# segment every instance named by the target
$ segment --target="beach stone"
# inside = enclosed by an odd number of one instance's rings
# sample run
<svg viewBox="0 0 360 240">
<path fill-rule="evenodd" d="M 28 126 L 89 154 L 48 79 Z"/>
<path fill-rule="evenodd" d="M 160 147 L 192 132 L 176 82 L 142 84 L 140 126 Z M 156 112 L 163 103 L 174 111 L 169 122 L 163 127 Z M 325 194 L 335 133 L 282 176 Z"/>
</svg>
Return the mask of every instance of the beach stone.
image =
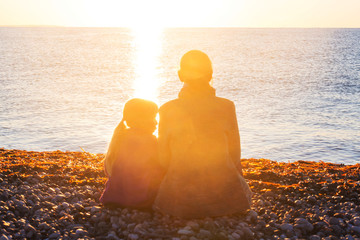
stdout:
<svg viewBox="0 0 360 240">
<path fill-rule="evenodd" d="M 278 217 L 276 213 L 272 212 L 270 214 L 270 218 L 273 219 L 277 219 Z"/>
<path fill-rule="evenodd" d="M 297 218 L 295 219 L 295 223 L 294 227 L 300 228 L 303 231 L 307 232 L 311 232 L 313 229 L 314 228 L 312 224 L 305 219 L 303 218 Z"/>
<path fill-rule="evenodd" d="M 119 225 L 115 223 L 113 223 L 112 225 L 111 223 L 111 228 L 115 230 L 119 228 Z"/>
<path fill-rule="evenodd" d="M 237 233 L 235 232 L 230 235 L 235 239 L 239 239 L 242 237 Z"/>
<path fill-rule="evenodd" d="M 247 215 L 250 221 L 256 221 L 258 217 L 258 213 L 253 210 L 250 210 Z"/>
<path fill-rule="evenodd" d="M 260 199 L 256 202 L 256 205 L 260 206 L 264 206 L 264 201 Z"/>
<path fill-rule="evenodd" d="M 75 232 L 76 236 L 77 237 L 79 237 L 77 238 L 85 236 L 87 233 L 87 232 L 80 228 L 78 230 L 77 228 Z"/>
<path fill-rule="evenodd" d="M 340 220 L 338 218 L 334 217 L 330 217 L 329 221 L 330 225 L 339 225 L 340 224 Z"/>
<path fill-rule="evenodd" d="M 28 199 L 27 202 L 29 205 L 34 206 L 35 204 L 32 200 Z"/>
<path fill-rule="evenodd" d="M 341 225 L 331 225 L 330 228 L 331 228 L 333 233 L 337 235 L 343 234 L 342 233 L 342 227 L 339 226 Z"/>
<path fill-rule="evenodd" d="M 189 221 L 185 224 L 191 228 L 196 230 L 200 228 L 198 227 L 200 227 L 198 223 L 194 221 Z"/>
<path fill-rule="evenodd" d="M 100 212 L 101 211 L 101 207 L 99 206 L 93 206 L 90 211 L 92 215 L 93 214 L 97 212 Z"/>
<path fill-rule="evenodd" d="M 273 197 L 276 195 L 271 191 L 267 191 L 263 193 L 263 196 L 266 197 Z"/>
<path fill-rule="evenodd" d="M 321 240 L 321 237 L 317 235 L 311 235 L 309 238 L 309 240 Z"/>
<path fill-rule="evenodd" d="M 112 224 L 117 223 L 119 222 L 119 218 L 116 216 L 112 216 L 111 218 L 110 216 L 110 221 Z"/>
<path fill-rule="evenodd" d="M 27 232 L 26 237 L 28 238 L 32 238 L 35 234 L 36 236 L 37 230 L 30 224 L 26 224 L 25 227 L 25 231 Z"/>
<path fill-rule="evenodd" d="M 204 238 L 210 238 L 212 234 L 211 233 L 210 231 L 204 229 L 200 229 L 199 232 L 199 237 Z"/>
<path fill-rule="evenodd" d="M 246 239 L 252 239 L 254 237 L 254 233 L 247 227 L 245 227 L 242 229 L 242 233 L 243 232 Z"/>
<path fill-rule="evenodd" d="M 75 210 L 82 211 L 84 210 L 84 209 L 83 205 L 79 203 L 74 203 L 73 206 L 77 209 Z"/>
<path fill-rule="evenodd" d="M 57 195 L 53 198 L 52 199 L 51 201 L 54 202 L 59 202 L 63 201 L 66 196 L 63 194 L 59 194 Z"/>
<path fill-rule="evenodd" d="M 360 218 L 353 218 L 352 220 L 354 225 L 356 226 L 360 226 Z"/>
<path fill-rule="evenodd" d="M 134 228 L 134 232 L 137 233 L 144 233 L 145 231 L 142 225 L 143 224 L 137 224 Z"/>
<path fill-rule="evenodd" d="M 113 240 L 119 240 L 120 239 L 114 231 L 110 231 L 106 237 L 106 239 Z"/>
<path fill-rule="evenodd" d="M 48 230 L 52 227 L 50 225 L 44 222 L 42 224 L 41 222 L 38 226 L 39 229 L 42 230 Z"/>
<path fill-rule="evenodd" d="M 50 237 L 48 238 L 53 239 L 57 239 L 61 237 L 61 234 L 58 232 L 54 232 L 48 236 Z"/>
<path fill-rule="evenodd" d="M 139 239 L 139 236 L 136 234 L 129 234 L 128 237 L 130 240 L 135 240 Z"/>
<path fill-rule="evenodd" d="M 347 240 L 355 240 L 355 238 L 354 237 L 350 235 L 346 235 L 345 238 Z"/>
<path fill-rule="evenodd" d="M 108 227 L 108 224 L 106 222 L 102 221 L 98 223 L 97 227 L 100 228 L 104 228 Z"/>
<path fill-rule="evenodd" d="M 192 235 L 193 233 L 193 231 L 185 229 L 180 229 L 180 231 L 179 229 L 177 233 L 181 235 Z"/>
<path fill-rule="evenodd" d="M 360 234 L 360 227 L 358 226 L 352 226 L 351 229 L 351 231 L 356 232 L 354 233 Z"/>
<path fill-rule="evenodd" d="M 307 200 L 311 203 L 315 203 L 317 201 L 316 198 L 317 197 L 312 196 L 308 196 Z"/>
<path fill-rule="evenodd" d="M 330 178 L 328 178 L 327 177 L 326 182 L 330 184 L 331 183 L 334 181 Z"/>
<path fill-rule="evenodd" d="M 24 202 L 20 200 L 15 200 L 14 203 L 16 207 L 16 208 L 21 214 L 25 214 L 29 212 L 28 208 Z"/>
<path fill-rule="evenodd" d="M 292 231 L 293 229 L 293 225 L 288 223 L 284 223 L 280 225 L 280 229 L 284 231 Z"/>
<path fill-rule="evenodd" d="M 67 209 L 70 207 L 70 204 L 66 202 L 64 202 L 61 204 L 62 208 Z"/>
<path fill-rule="evenodd" d="M 0 237 L 0 240 L 10 240 L 10 238 L 4 234 L 3 233 Z"/>
</svg>

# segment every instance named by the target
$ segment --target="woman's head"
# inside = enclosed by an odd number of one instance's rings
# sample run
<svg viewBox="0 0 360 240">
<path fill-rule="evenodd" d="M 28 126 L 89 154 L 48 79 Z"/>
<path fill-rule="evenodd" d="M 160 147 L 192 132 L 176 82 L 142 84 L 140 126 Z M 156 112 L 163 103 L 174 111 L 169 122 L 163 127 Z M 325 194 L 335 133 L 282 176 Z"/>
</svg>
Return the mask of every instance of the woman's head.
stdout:
<svg viewBox="0 0 360 240">
<path fill-rule="evenodd" d="M 183 55 L 180 62 L 180 69 L 178 72 L 179 77 L 181 81 L 190 85 L 208 84 L 212 78 L 213 70 L 211 61 L 207 55 L 203 52 L 198 50 L 191 50 Z"/>
<path fill-rule="evenodd" d="M 125 121 L 127 126 L 131 128 L 138 128 L 147 131 L 151 132 L 151 133 L 155 131 L 157 123 L 156 120 L 156 116 L 158 112 L 158 106 L 154 102 L 142 99 L 137 98 L 133 98 L 125 103 L 123 111 L 123 121 Z"/>
</svg>

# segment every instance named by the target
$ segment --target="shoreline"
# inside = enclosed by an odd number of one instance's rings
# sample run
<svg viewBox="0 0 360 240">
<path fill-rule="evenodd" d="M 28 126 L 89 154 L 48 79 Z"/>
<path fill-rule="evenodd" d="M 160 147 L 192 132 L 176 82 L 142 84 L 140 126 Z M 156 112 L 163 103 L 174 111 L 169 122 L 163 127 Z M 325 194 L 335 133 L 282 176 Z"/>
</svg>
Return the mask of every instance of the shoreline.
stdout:
<svg viewBox="0 0 360 240">
<path fill-rule="evenodd" d="M 98 201 L 106 179 L 103 170 L 102 159 L 105 154 L 93 154 L 85 152 L 66 152 L 58 151 L 40 152 L 20 150 L 9 150 L 0 148 L 0 212 L 1 240 L 26 238 L 33 239 L 74 239 L 78 238 L 111 239 L 241 239 L 360 239 L 360 164 L 350 165 L 316 162 L 299 161 L 289 163 L 272 161 L 265 159 L 242 159 L 244 176 L 253 192 L 253 204 L 251 210 L 245 213 L 222 217 L 187 220 L 175 218 L 157 213 L 148 213 L 126 208 L 112 209 L 104 208 Z"/>
</svg>

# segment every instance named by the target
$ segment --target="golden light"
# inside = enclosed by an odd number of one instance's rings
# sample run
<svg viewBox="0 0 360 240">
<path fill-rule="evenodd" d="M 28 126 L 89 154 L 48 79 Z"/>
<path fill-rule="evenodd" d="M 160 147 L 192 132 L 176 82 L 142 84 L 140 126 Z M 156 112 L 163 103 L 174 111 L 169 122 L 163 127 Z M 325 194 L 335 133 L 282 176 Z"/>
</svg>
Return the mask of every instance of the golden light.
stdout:
<svg viewBox="0 0 360 240">
<path fill-rule="evenodd" d="M 160 67 L 160 63 L 159 59 L 162 49 L 162 43 L 161 38 L 163 30 L 160 28 L 154 28 L 132 28 L 133 33 L 134 37 L 134 46 L 136 50 L 134 65 L 135 67 L 135 78 L 133 86 L 134 90 L 134 97 L 136 97 L 151 100 L 158 103 L 158 93 L 160 82 L 159 75 Z"/>
</svg>

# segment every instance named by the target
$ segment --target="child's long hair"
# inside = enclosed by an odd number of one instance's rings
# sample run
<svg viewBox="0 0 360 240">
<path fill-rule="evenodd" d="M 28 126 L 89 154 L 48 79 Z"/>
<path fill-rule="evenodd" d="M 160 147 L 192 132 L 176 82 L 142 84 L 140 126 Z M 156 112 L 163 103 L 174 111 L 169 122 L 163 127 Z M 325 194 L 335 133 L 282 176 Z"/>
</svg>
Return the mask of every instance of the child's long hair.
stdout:
<svg viewBox="0 0 360 240">
<path fill-rule="evenodd" d="M 123 118 L 115 129 L 110 143 L 104 160 L 105 173 L 110 177 L 112 173 L 112 167 L 116 159 L 118 158 L 119 154 L 120 147 L 122 144 L 127 127 L 132 127 L 132 124 L 136 124 L 136 122 L 144 118 L 155 117 L 158 111 L 158 106 L 154 102 L 142 99 L 137 98 L 133 98 L 125 103 L 123 111 Z"/>
</svg>

